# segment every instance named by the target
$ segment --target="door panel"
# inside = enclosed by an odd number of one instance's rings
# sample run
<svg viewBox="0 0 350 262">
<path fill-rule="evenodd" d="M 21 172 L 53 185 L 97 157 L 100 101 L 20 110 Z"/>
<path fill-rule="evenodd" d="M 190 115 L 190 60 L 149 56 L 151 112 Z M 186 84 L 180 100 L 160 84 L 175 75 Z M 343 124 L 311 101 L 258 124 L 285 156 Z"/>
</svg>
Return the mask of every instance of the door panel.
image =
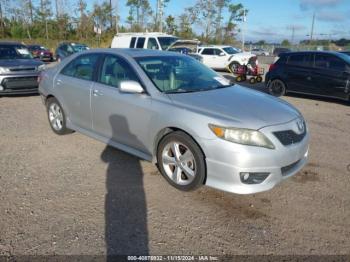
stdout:
<svg viewBox="0 0 350 262">
<path fill-rule="evenodd" d="M 72 124 L 91 131 L 92 125 L 91 111 L 90 104 L 90 95 L 98 59 L 98 54 L 89 54 L 87 55 L 80 55 L 69 63 L 57 76 L 55 80 L 55 88 L 60 89 L 58 93 L 62 96 L 59 99 L 63 106 L 66 114 Z"/>
<path fill-rule="evenodd" d="M 315 93 L 315 87 L 314 82 L 312 78 L 311 71 L 312 71 L 311 64 L 311 54 L 296 54 L 294 55 L 290 55 L 287 62 L 285 66 L 287 74 L 287 82 L 288 90 L 304 93 Z"/>
<path fill-rule="evenodd" d="M 150 96 L 146 94 L 121 93 L 118 87 L 120 82 L 126 80 L 138 81 L 136 75 L 127 62 L 120 58 L 112 55 L 107 55 L 103 64 L 99 83 L 95 83 L 93 87 L 91 104 L 92 110 L 93 128 L 94 132 L 115 142 L 120 143 L 141 151 L 145 153 L 150 154 L 145 145 L 148 144 L 148 128 L 150 121 L 155 114 L 152 109 L 152 100 Z"/>
</svg>

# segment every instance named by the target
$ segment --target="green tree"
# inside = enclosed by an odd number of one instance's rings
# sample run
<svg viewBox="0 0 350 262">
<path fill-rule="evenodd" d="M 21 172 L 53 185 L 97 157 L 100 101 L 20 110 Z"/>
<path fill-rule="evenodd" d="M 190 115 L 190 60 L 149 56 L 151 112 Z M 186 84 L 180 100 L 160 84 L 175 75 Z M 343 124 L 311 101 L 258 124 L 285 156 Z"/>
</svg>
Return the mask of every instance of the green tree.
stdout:
<svg viewBox="0 0 350 262">
<path fill-rule="evenodd" d="M 175 17 L 174 17 L 170 15 L 168 16 L 167 17 L 165 21 L 166 23 L 166 29 L 168 34 L 176 34 L 177 28 L 176 22 L 175 21 Z"/>
<path fill-rule="evenodd" d="M 282 46 L 290 46 L 291 45 L 289 41 L 290 40 L 284 39 L 281 43 Z"/>
</svg>

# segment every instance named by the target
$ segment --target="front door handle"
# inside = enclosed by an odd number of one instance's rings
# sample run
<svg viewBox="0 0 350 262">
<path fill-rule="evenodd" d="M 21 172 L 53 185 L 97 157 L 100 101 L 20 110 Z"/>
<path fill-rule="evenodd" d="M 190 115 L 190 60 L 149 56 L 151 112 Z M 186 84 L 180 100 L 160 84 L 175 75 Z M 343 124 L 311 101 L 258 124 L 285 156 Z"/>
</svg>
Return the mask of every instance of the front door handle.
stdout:
<svg viewBox="0 0 350 262">
<path fill-rule="evenodd" d="M 103 96 L 103 93 L 100 91 L 96 89 L 94 89 L 92 93 L 94 94 L 92 95 L 96 97 L 99 96 Z"/>
<path fill-rule="evenodd" d="M 62 80 L 58 79 L 56 81 L 56 85 L 58 85 L 58 86 L 62 84 Z"/>
</svg>

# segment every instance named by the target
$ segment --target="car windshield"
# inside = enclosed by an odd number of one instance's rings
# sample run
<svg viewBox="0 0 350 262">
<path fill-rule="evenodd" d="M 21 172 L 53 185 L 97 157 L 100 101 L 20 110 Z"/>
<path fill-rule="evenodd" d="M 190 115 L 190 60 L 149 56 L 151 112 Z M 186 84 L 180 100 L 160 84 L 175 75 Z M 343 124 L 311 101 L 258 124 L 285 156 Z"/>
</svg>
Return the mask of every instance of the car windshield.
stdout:
<svg viewBox="0 0 350 262">
<path fill-rule="evenodd" d="M 210 69 L 194 59 L 190 57 L 182 56 L 159 56 L 155 57 L 144 57 L 136 58 L 137 62 L 159 90 L 165 93 L 182 93 L 206 91 L 231 86 L 229 81 L 216 73 L 216 72 Z"/>
<path fill-rule="evenodd" d="M 72 45 L 73 49 L 75 52 L 79 52 L 84 51 L 89 49 L 90 48 L 85 45 Z"/>
<path fill-rule="evenodd" d="M 168 49 L 168 47 L 176 41 L 179 39 L 175 37 L 158 37 L 159 44 L 161 45 L 162 50 L 164 50 Z"/>
<path fill-rule="evenodd" d="M 30 59 L 34 58 L 32 56 L 26 47 L 21 45 L 1 45 L 0 48 L 0 59 Z"/>
<path fill-rule="evenodd" d="M 232 47 L 226 47 L 222 49 L 226 52 L 226 53 L 231 55 L 234 54 L 239 53 Z"/>
</svg>

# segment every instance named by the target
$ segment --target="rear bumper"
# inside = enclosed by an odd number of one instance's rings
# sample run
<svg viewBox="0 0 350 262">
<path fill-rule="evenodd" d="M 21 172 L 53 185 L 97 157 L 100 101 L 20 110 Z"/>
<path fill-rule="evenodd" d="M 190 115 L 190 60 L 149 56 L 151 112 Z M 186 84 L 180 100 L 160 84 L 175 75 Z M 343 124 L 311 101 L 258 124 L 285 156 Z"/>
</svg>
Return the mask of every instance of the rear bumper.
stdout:
<svg viewBox="0 0 350 262">
<path fill-rule="evenodd" d="M 37 73 L 23 74 L 18 74 L 0 75 L 0 95 L 15 94 L 29 94 L 38 93 L 38 84 L 37 80 L 39 73 L 35 72 Z"/>
</svg>

